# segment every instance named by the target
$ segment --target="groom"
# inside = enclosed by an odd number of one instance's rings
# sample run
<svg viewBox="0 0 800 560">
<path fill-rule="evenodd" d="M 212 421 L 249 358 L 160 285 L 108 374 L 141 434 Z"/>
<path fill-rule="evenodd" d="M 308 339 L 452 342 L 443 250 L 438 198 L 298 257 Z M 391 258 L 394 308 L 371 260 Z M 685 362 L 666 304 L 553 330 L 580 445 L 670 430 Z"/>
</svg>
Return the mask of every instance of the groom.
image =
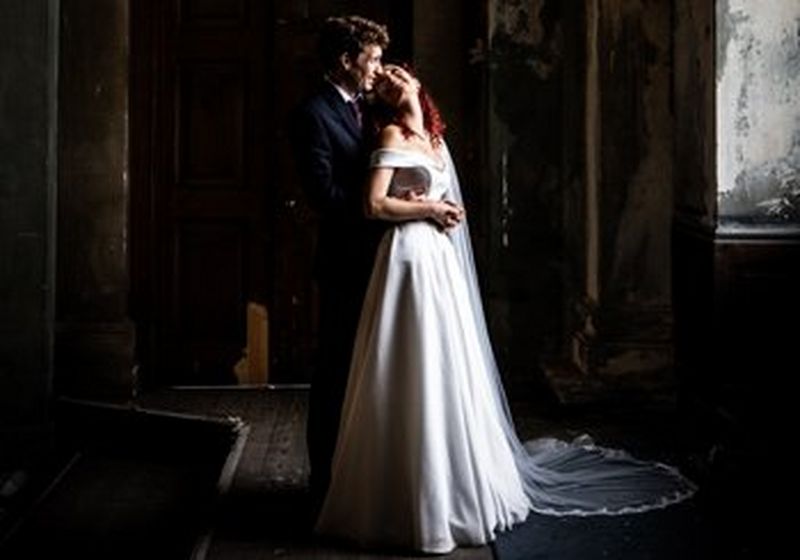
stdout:
<svg viewBox="0 0 800 560">
<path fill-rule="evenodd" d="M 307 437 L 311 471 L 310 482 L 313 505 L 318 510 L 327 490 L 356 328 L 380 233 L 379 223 L 365 220 L 363 209 L 363 193 L 368 167 L 369 155 L 365 143 L 361 105 L 361 95 L 371 90 L 376 76 L 381 70 L 381 57 L 390 40 L 385 27 L 362 17 L 346 16 L 327 19 L 321 33 L 319 48 L 325 72 L 323 82 L 318 92 L 299 108 L 293 128 L 293 144 L 301 180 L 311 203 L 319 213 L 318 241 L 315 262 L 315 274 L 319 291 L 319 345 L 318 368 L 313 377 L 310 395 Z"/>
</svg>

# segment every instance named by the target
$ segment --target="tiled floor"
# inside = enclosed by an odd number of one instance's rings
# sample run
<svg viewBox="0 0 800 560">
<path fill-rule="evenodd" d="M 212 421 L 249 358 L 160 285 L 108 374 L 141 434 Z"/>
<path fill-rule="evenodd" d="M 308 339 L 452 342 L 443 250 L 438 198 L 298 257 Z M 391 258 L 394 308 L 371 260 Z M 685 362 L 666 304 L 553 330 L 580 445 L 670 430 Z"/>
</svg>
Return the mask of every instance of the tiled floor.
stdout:
<svg viewBox="0 0 800 560">
<path fill-rule="evenodd" d="M 247 559 L 294 558 L 352 560 L 410 558 L 414 556 L 358 551 L 314 539 L 309 529 L 305 488 L 307 461 L 305 450 L 305 420 L 306 392 L 299 390 L 167 390 L 140 396 L 133 405 L 141 410 L 226 421 L 238 419 L 246 426 L 246 437 L 221 499 L 201 529 L 192 554 L 197 559 Z M 518 431 L 524 439 L 546 435 L 569 438 L 585 433 L 591 434 L 598 443 L 627 449 L 644 458 L 655 459 L 674 464 L 692 476 L 704 476 L 708 451 L 692 431 L 692 426 L 681 423 L 669 403 L 646 407 L 610 405 L 566 409 L 541 402 L 513 406 Z M 169 475 L 158 467 L 145 478 L 124 469 L 120 464 L 111 465 L 108 458 L 93 459 L 91 476 L 77 477 L 61 499 L 81 502 L 92 492 L 96 499 L 118 495 L 121 487 L 129 484 L 144 491 L 161 480 L 165 485 Z M 488 560 L 492 558 L 491 548 L 462 549 L 441 558 L 449 560 Z M 131 495 L 129 503 L 130 512 L 119 518 L 135 521 L 151 507 L 137 502 L 136 497 L 146 500 L 146 496 Z M 201 437 L 182 441 L 187 449 L 204 446 Z M 166 548 L 149 550 L 151 557 L 168 557 Z M 175 493 L 171 499 L 186 501 L 192 497 Z M 103 525 L 98 519 L 88 519 L 86 523 Z M 84 508 L 91 515 L 97 510 Z M 163 508 L 170 509 L 169 503 L 162 503 Z"/>
</svg>

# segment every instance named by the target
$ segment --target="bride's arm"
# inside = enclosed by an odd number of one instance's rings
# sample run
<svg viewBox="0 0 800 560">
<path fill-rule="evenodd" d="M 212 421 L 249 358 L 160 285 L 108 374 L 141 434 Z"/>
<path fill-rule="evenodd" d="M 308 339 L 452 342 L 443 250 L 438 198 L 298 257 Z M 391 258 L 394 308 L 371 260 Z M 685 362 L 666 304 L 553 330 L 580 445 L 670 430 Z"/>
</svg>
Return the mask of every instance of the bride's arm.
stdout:
<svg viewBox="0 0 800 560">
<path fill-rule="evenodd" d="M 463 217 L 463 209 L 449 201 L 430 200 L 418 198 L 404 199 L 393 197 L 388 194 L 395 168 L 389 167 L 376 167 L 371 169 L 368 180 L 365 197 L 365 214 L 372 219 L 379 219 L 388 221 L 433 220 L 441 226 L 447 228 L 457 225 Z M 385 129 L 381 137 L 381 143 L 383 147 L 391 147 L 395 140 L 394 135 L 395 131 Z"/>
<path fill-rule="evenodd" d="M 372 169 L 369 177 L 365 205 L 365 212 L 368 218 L 392 221 L 403 221 L 432 219 L 441 226 L 447 228 L 457 225 L 463 214 L 463 210 L 451 202 L 432 200 L 409 200 L 393 197 L 388 195 L 389 188 L 395 168 L 378 167 Z"/>
</svg>

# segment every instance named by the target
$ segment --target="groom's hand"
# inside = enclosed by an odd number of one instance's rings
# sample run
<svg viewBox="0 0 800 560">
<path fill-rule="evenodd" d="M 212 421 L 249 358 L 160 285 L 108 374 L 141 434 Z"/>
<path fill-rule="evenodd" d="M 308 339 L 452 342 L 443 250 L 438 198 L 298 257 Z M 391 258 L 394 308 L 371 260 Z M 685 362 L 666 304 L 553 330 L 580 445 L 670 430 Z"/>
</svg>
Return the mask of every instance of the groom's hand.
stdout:
<svg viewBox="0 0 800 560">
<path fill-rule="evenodd" d="M 404 200 L 415 202 L 421 202 L 426 200 L 426 191 L 424 185 L 417 188 L 413 187 L 408 189 L 403 193 L 402 198 Z"/>
</svg>

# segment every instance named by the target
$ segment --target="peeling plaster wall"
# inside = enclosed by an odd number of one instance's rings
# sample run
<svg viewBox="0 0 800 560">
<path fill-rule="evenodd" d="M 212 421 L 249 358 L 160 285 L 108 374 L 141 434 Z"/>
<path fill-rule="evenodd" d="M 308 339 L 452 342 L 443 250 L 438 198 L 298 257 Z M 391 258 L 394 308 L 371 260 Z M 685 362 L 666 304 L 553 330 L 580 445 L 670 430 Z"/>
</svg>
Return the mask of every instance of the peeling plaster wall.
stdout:
<svg viewBox="0 0 800 560">
<path fill-rule="evenodd" d="M 795 0 L 772 0 L 768 6 L 756 0 L 720 0 L 717 4 L 717 35 L 718 177 L 719 207 L 721 222 L 731 219 L 749 221 L 800 223 L 800 88 L 800 4 Z"/>
<path fill-rule="evenodd" d="M 670 227 L 672 212 L 672 115 L 670 110 L 671 58 L 670 1 L 608 0 L 600 4 L 600 54 L 601 138 L 600 215 L 601 299 L 628 305 L 670 305 Z"/>
<path fill-rule="evenodd" d="M 592 351 L 601 374 L 663 369 L 671 364 L 671 225 L 673 201 L 672 4 L 670 0 L 606 0 L 597 3 L 597 38 L 587 45 L 587 5 L 583 2 L 497 1 L 490 4 L 490 150 L 492 170 L 492 257 L 489 314 L 501 361 L 517 376 L 534 370 L 536 360 L 560 352 L 581 322 L 580 310 L 597 308 L 597 334 Z M 596 89 L 589 91 L 584 83 L 588 55 L 597 58 Z M 596 167 L 591 190 L 584 177 L 589 154 L 583 150 L 595 150 Z M 596 107 L 597 126 L 588 131 L 583 120 L 588 101 Z"/>
<path fill-rule="evenodd" d="M 576 201 L 583 210 L 582 223 L 564 221 L 564 234 L 571 247 L 578 233 L 583 233 L 582 254 L 567 253 L 567 272 L 578 271 L 583 282 L 569 281 L 566 308 L 569 326 L 565 352 L 579 371 L 619 380 L 624 377 L 644 390 L 654 389 L 666 379 L 673 363 L 672 331 L 671 236 L 673 197 L 673 155 L 674 121 L 672 91 L 673 2 L 669 0 L 594 0 L 584 4 L 585 61 L 584 168 L 583 198 L 573 196 L 573 181 L 567 180 L 566 216 L 574 215 L 572 207 Z M 570 368 L 548 367 L 545 373 L 565 398 L 573 398 L 583 390 L 591 390 L 587 381 L 571 375 Z M 565 155 L 571 152 L 569 139 L 564 143 Z"/>
<path fill-rule="evenodd" d="M 487 311 L 500 366 L 514 377 L 528 378 L 536 369 L 539 358 L 556 347 L 562 331 L 564 301 L 563 284 L 563 124 L 565 104 L 563 82 L 564 40 L 563 33 L 565 13 L 577 14 L 578 10 L 569 9 L 575 3 L 558 0 L 492 0 L 489 12 L 489 152 L 491 171 L 489 202 L 490 207 L 488 292 Z"/>
<path fill-rule="evenodd" d="M 675 149 L 675 210 L 683 218 L 710 227 L 714 226 L 716 213 L 716 149 L 714 107 L 715 98 L 714 63 L 715 59 L 714 26 L 714 0 L 677 0 L 675 4 L 675 21 L 673 58 L 674 63 Z"/>
</svg>

